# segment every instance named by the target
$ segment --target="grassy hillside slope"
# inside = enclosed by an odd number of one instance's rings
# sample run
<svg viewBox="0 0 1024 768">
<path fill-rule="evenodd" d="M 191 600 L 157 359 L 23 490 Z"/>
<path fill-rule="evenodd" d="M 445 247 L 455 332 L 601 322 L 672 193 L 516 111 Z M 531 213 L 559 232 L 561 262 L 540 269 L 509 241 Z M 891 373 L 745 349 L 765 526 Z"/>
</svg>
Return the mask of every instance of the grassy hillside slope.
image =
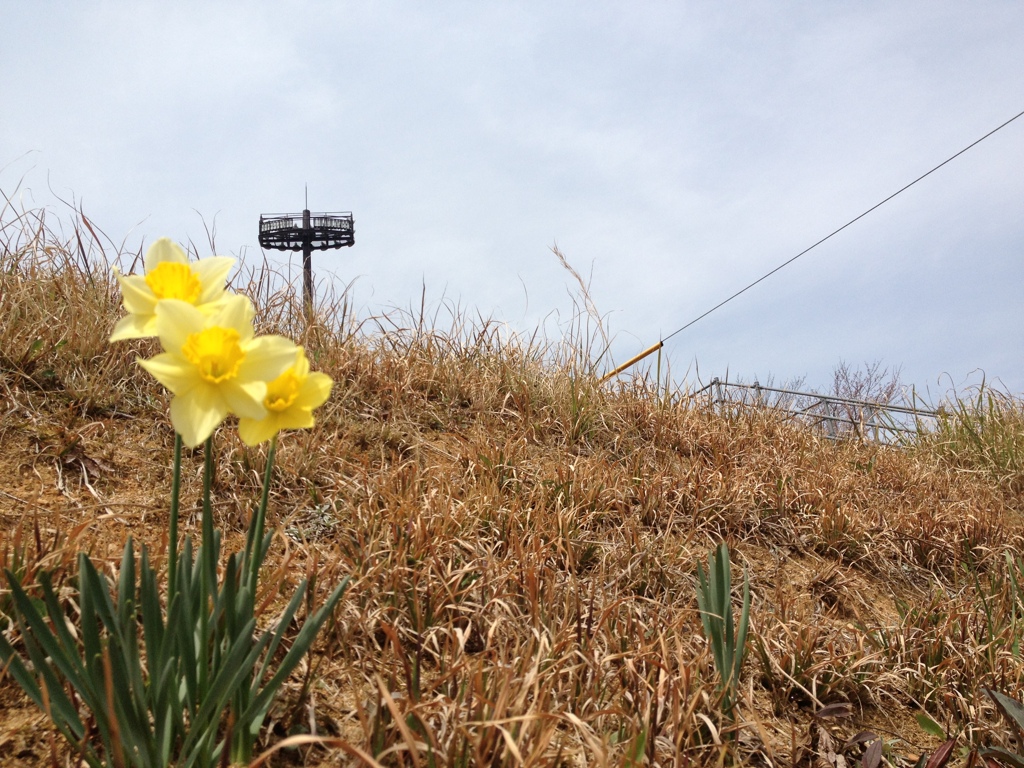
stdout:
<svg viewBox="0 0 1024 768">
<path fill-rule="evenodd" d="M 642 378 L 601 386 L 590 368 L 586 317 L 557 342 L 509 334 L 500 324 L 455 316 L 448 325 L 402 313 L 357 322 L 338 301 L 307 331 L 288 290 L 277 291 L 271 273 L 258 270 L 236 279 L 236 288 L 253 296 L 261 330 L 284 333 L 305 345 L 314 368 L 332 375 L 336 385 L 313 430 L 281 435 L 269 520 L 278 530 L 264 584 L 293 584 L 311 574 L 321 597 L 346 574 L 354 580 L 310 661 L 274 711 L 267 745 L 296 732 L 338 736 L 384 765 L 711 765 L 726 760 L 763 765 L 839 765 L 859 758 L 874 733 L 891 765 L 911 765 L 943 740 L 918 722 L 924 714 L 957 740 L 952 764 L 962 764 L 973 747 L 1007 742 L 1007 731 L 981 688 L 988 685 L 1020 698 L 1024 680 L 1020 641 L 1024 613 L 1022 410 L 1012 397 L 961 404 L 966 421 L 948 418 L 944 430 L 904 449 L 851 440 L 837 444 L 762 409 L 722 414 L 659 391 Z M 103 249 L 82 217 L 55 233 L 40 212 L 7 213 L 0 236 L 0 558 L 29 584 L 41 567 L 70 584 L 74 551 L 88 548 L 113 573 L 128 535 L 157 549 L 166 533 L 172 441 L 167 394 L 134 361 L 155 351 L 153 342 L 107 343 L 121 304 L 109 263 L 131 267 L 132 255 Z M 752 584 L 751 634 L 735 718 L 725 717 L 696 602 L 696 567 L 721 540 L 730 544 L 735 581 L 745 568 Z M 240 542 L 258 489 L 266 452 L 243 446 L 230 422 L 216 435 L 215 509 L 229 541 Z M 0 677 L 0 765 L 51 765 L 47 722 L 9 678 Z M 360 765 L 350 750 L 314 747 L 277 753 L 274 765 Z M 200 449 L 185 455 L 183 531 L 195 535 L 202 457 Z M 988 408 L 996 415 L 972 422 L 981 450 L 958 430 Z M 0 626 L 15 643 L 17 632 L 3 616 L 9 592 L 0 588 Z M 986 453 L 994 419 L 1009 447 Z M 269 590 L 262 620 L 271 623 L 280 607 Z"/>
</svg>

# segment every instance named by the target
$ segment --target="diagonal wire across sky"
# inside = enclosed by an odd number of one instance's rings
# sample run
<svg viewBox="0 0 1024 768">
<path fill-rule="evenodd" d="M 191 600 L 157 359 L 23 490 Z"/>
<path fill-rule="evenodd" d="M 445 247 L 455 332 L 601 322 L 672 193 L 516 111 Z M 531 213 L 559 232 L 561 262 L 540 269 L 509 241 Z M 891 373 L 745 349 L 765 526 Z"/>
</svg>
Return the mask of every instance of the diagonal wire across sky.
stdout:
<svg viewBox="0 0 1024 768">
<path fill-rule="evenodd" d="M 664 336 L 656 343 L 612 370 L 603 376 L 601 381 L 605 381 L 620 373 L 664 346 L 665 342 L 698 322 L 797 260 L 828 240 L 895 198 L 955 159 L 1023 116 L 1023 110 L 961 149 L 909 183 L 861 213 L 827 235 L 763 275 L 668 335 Z"/>
<path fill-rule="evenodd" d="M 661 339 L 656 347 L 695 324 L 776 273 L 866 216 L 898 196 L 958 157 L 979 144 L 1024 115 L 1023 110 L 960 150 L 909 183 L 808 247 L 771 270 L 676 330 Z"/>
</svg>

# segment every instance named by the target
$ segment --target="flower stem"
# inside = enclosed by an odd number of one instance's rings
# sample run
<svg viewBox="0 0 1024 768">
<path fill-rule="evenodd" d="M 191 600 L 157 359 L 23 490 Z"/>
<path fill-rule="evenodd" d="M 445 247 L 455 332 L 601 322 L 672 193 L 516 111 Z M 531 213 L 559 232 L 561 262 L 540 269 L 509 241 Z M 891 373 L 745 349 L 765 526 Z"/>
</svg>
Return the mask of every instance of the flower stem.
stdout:
<svg viewBox="0 0 1024 768">
<path fill-rule="evenodd" d="M 254 600 L 259 567 L 262 563 L 264 553 L 262 551 L 270 486 L 276 451 L 277 434 L 276 433 L 269 444 L 260 503 L 252 519 L 248 536 L 245 558 L 245 575 L 252 590 Z"/>
<path fill-rule="evenodd" d="M 201 533 L 202 537 L 199 554 L 200 589 L 199 612 L 198 610 L 201 642 L 197 654 L 199 680 L 199 691 L 209 691 L 211 668 L 220 650 L 209 643 L 210 633 L 211 611 L 215 611 L 218 596 L 217 569 L 219 554 L 213 525 L 212 514 L 211 492 L 214 468 L 212 435 L 205 442 L 204 455 L 203 495 Z"/>
<path fill-rule="evenodd" d="M 204 563 L 208 585 L 216 585 L 216 569 L 219 553 L 216 545 L 212 510 L 211 493 L 214 471 L 213 440 L 212 435 L 205 441 L 204 453 L 203 499 L 202 518 L 202 547 L 205 554 Z"/>
<path fill-rule="evenodd" d="M 169 538 L 168 543 L 168 604 L 176 591 L 176 576 L 178 553 L 178 519 L 179 515 L 182 439 L 180 434 L 175 433 L 174 454 L 170 504 Z"/>
</svg>

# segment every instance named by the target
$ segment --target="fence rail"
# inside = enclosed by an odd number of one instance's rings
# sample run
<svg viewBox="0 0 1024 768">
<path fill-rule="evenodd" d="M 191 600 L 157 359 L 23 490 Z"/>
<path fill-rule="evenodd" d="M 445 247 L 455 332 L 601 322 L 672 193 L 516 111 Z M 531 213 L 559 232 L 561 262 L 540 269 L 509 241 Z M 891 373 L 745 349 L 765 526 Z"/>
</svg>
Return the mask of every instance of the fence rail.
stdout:
<svg viewBox="0 0 1024 768">
<path fill-rule="evenodd" d="M 900 436 L 919 433 L 924 422 L 936 419 L 939 415 L 938 411 L 911 406 L 884 403 L 769 386 L 728 382 L 715 378 L 706 386 L 690 394 L 691 398 L 705 397 L 713 407 L 726 408 L 761 407 L 774 409 L 786 414 L 788 418 L 822 429 L 827 437 L 837 439 L 848 437 L 872 438 L 881 442 L 899 441 Z"/>
<path fill-rule="evenodd" d="M 354 221 L 351 212 L 335 212 L 333 213 L 314 213 L 309 216 L 308 227 L 303 214 L 262 214 L 259 223 L 259 240 L 261 247 L 282 250 L 325 250 L 354 245 Z"/>
</svg>

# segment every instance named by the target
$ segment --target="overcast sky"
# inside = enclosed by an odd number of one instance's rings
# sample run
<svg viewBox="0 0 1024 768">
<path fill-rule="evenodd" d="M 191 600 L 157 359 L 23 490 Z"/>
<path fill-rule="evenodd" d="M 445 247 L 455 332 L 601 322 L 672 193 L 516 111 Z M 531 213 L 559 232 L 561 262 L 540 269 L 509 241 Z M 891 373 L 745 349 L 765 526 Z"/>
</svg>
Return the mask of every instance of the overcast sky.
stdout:
<svg viewBox="0 0 1024 768">
<path fill-rule="evenodd" d="M 260 212 L 299 212 L 307 183 L 311 210 L 354 212 L 356 246 L 313 256 L 318 280 L 349 283 L 360 316 L 418 304 L 423 284 L 430 304 L 443 300 L 526 332 L 545 322 L 550 336 L 571 311 L 573 280 L 550 251 L 554 244 L 591 283 L 591 296 L 615 337 L 613 357 L 620 362 L 658 341 L 1024 109 L 1024 3 L 1016 2 L 493 2 L 39 2 L 5 3 L 0 18 L 0 189 L 34 207 L 72 199 L 111 237 L 133 249 L 163 236 L 205 244 L 204 220 L 216 223 L 218 251 L 258 259 L 257 225 Z M 903 367 L 902 381 L 937 395 L 985 375 L 1024 392 L 1024 128 L 1023 117 L 733 302 L 667 341 L 674 377 L 790 380 L 805 375 L 807 386 L 826 386 L 837 362 Z"/>
</svg>

